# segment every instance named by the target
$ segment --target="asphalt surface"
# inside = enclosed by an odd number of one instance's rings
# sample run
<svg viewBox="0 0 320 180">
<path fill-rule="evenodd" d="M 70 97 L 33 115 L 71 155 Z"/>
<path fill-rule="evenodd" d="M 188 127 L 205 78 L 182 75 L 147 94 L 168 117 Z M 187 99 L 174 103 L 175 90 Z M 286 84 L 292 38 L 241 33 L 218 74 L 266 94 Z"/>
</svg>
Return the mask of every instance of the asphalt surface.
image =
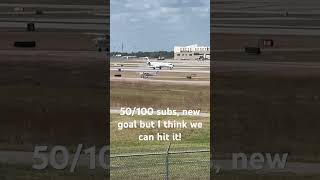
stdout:
<svg viewBox="0 0 320 180">
<path fill-rule="evenodd" d="M 161 72 L 171 72 L 188 73 L 205 73 L 209 74 L 211 72 L 208 70 L 191 70 L 195 68 L 183 68 L 185 69 L 179 68 L 175 68 L 172 70 L 168 70 L 164 69 L 160 70 Z M 139 72 L 150 71 L 159 71 L 159 70 L 154 70 L 151 68 L 145 67 L 147 68 L 142 69 L 138 68 L 122 68 L 122 71 Z M 111 68 L 113 69 L 109 69 L 112 71 L 118 71 L 118 68 Z"/>
<path fill-rule="evenodd" d="M 303 13 L 309 11 L 316 12 L 320 10 L 320 2 L 316 0 L 303 1 L 299 0 L 286 0 L 284 1 L 274 0 L 224 0 L 219 0 L 214 2 L 213 10 L 216 11 L 228 10 L 239 11 L 281 11 L 298 12 Z"/>
<path fill-rule="evenodd" d="M 36 26 L 38 30 L 46 29 L 55 30 L 86 30 L 84 31 L 93 30 L 97 30 L 103 32 L 107 30 L 108 28 L 108 26 L 107 25 L 95 24 L 91 24 L 73 23 L 72 24 L 68 23 L 37 23 Z M 26 27 L 26 23 L 20 22 L 0 22 L 0 27 L 3 28 L 8 28 L 8 27 L 12 28 L 16 28 L 25 29 Z"/>
<path fill-rule="evenodd" d="M 108 20 L 109 16 L 107 12 L 108 12 L 108 8 L 102 3 L 96 5 L 70 4 L 20 4 L 4 3 L 0 3 L 0 16 L 1 14 L 0 23 L 0 28 L 8 29 L 12 30 L 17 30 L 26 29 L 27 23 L 31 22 L 35 23 L 36 29 L 41 30 L 69 30 L 73 31 L 78 30 L 82 31 L 93 30 L 101 32 L 106 32 L 109 28 Z M 15 11 L 14 8 L 24 8 L 24 11 Z M 36 11 L 42 11 L 42 14 L 37 14 Z"/>
<path fill-rule="evenodd" d="M 213 63 L 213 67 L 214 71 L 218 73 L 223 72 L 263 72 L 272 74 L 273 73 L 278 73 L 290 75 L 302 75 L 319 74 L 320 76 L 320 62 L 269 62 L 249 61 L 218 61 Z"/>
<path fill-rule="evenodd" d="M 212 50 L 217 53 L 212 59 L 212 71 L 217 72 L 254 72 L 273 73 L 290 75 L 301 75 L 320 74 L 320 65 L 317 60 L 320 52 L 320 48 L 309 38 L 320 37 L 320 1 L 312 0 L 308 1 L 290 0 L 283 1 L 273 0 L 264 1 L 254 0 L 219 0 L 212 3 L 211 30 L 213 36 L 219 36 L 219 34 L 224 34 L 223 38 L 231 38 L 227 41 L 221 38 L 221 42 L 225 43 L 222 48 Z M 248 55 L 244 52 L 244 47 L 248 44 L 252 46 L 257 46 L 258 40 L 264 37 L 270 37 L 270 39 L 276 38 L 274 48 L 261 49 L 262 53 L 260 56 Z M 234 40 L 238 44 L 239 48 L 228 48 Z M 238 35 L 243 38 L 233 38 Z M 252 38 L 247 40 L 245 37 Z"/>
<path fill-rule="evenodd" d="M 272 0 L 268 1 L 250 0 L 230 0 L 228 1 L 219 1 L 213 2 L 212 9 L 213 13 L 211 27 L 214 33 L 258 34 L 291 35 L 320 35 L 320 28 L 319 24 L 320 14 L 320 2 L 313 0 L 307 2 L 295 0 L 280 1 Z"/>
<path fill-rule="evenodd" d="M 67 57 L 79 57 L 96 58 L 105 59 L 108 57 L 107 56 L 104 52 L 92 51 L 68 51 L 42 50 L 0 50 L 0 55 L 17 56 L 48 56 Z M 64 58 L 63 60 L 64 60 L 68 61 L 68 58 Z M 90 59 L 87 60 L 90 61 Z M 62 60 L 62 59 L 58 59 L 61 60 Z"/>
<path fill-rule="evenodd" d="M 51 4 L 53 3 L 47 4 L 43 3 L 39 4 L 35 3 L 29 4 L 31 3 L 26 4 L 14 3 L 0 3 L 0 6 L 3 7 L 13 8 L 17 7 L 28 8 L 50 8 L 67 9 L 107 9 L 103 3 L 100 4 L 102 5 L 86 5 L 68 4 Z"/>
<path fill-rule="evenodd" d="M 111 73 L 110 72 L 111 77 L 110 78 L 111 82 L 126 82 L 130 83 L 134 82 L 139 83 L 143 82 L 146 83 L 171 84 L 183 85 L 204 86 L 210 86 L 210 61 L 188 61 L 190 60 L 182 61 L 170 59 L 167 59 L 163 61 L 159 61 L 155 59 L 149 60 L 152 62 L 159 62 L 172 63 L 174 64 L 174 68 L 170 70 L 169 68 L 155 69 L 155 70 L 147 65 L 145 60 L 142 60 L 142 58 L 135 58 L 127 60 L 122 58 L 113 58 L 112 56 L 111 61 L 110 69 Z M 139 74 L 145 72 L 152 74 L 154 75 L 145 79 L 141 78 L 141 74 Z M 114 77 L 114 74 L 122 74 L 122 77 Z M 187 79 L 186 76 L 189 75 L 193 75 L 192 79 Z M 119 68 L 121 70 L 119 73 Z"/>
</svg>

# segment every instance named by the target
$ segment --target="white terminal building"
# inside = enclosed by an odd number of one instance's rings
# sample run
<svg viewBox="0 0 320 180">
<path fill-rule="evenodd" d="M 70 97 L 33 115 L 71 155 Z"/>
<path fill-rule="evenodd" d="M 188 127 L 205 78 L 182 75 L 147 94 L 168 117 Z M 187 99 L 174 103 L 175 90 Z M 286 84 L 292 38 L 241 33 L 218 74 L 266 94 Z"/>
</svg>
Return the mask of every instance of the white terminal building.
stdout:
<svg viewBox="0 0 320 180">
<path fill-rule="evenodd" d="M 199 60 L 210 59 L 210 47 L 206 46 L 199 46 L 196 44 L 188 46 L 175 46 L 174 49 L 174 59 L 177 60 Z"/>
</svg>

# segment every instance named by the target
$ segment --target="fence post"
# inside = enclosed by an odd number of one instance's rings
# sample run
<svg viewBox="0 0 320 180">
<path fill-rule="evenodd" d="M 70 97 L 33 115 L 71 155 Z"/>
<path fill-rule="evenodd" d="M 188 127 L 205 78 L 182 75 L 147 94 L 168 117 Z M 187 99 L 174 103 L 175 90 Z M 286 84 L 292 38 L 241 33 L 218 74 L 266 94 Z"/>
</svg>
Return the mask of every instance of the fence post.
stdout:
<svg viewBox="0 0 320 180">
<path fill-rule="evenodd" d="M 166 169 L 166 173 L 165 180 L 169 180 L 169 153 L 171 145 L 171 143 L 170 143 L 167 149 L 166 154 L 166 163 L 165 161 Z"/>
</svg>

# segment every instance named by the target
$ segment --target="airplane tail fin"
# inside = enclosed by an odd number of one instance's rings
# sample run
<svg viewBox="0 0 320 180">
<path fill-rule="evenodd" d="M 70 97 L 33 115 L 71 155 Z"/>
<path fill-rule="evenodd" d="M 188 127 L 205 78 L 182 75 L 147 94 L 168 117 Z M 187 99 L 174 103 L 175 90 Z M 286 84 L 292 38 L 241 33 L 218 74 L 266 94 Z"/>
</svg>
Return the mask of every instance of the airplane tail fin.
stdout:
<svg viewBox="0 0 320 180">
<path fill-rule="evenodd" d="M 147 60 L 147 64 L 150 65 L 151 65 L 150 59 L 147 57 L 144 58 Z"/>
</svg>

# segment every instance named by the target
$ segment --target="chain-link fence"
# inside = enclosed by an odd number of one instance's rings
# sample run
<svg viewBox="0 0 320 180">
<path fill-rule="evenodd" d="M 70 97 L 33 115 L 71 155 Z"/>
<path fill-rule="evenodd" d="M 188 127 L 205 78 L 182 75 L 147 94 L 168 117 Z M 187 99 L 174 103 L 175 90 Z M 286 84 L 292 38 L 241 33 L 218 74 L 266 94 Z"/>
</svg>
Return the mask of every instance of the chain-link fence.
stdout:
<svg viewBox="0 0 320 180">
<path fill-rule="evenodd" d="M 163 179 L 167 180 L 178 179 L 199 179 L 203 180 L 210 178 L 210 150 L 198 150 L 186 151 L 172 152 L 168 149 L 166 152 L 154 153 L 137 154 L 115 155 L 111 155 L 111 167 L 110 171 L 111 175 L 111 179 L 115 180 L 132 179 L 140 179 L 138 180 L 147 179 Z"/>
</svg>

